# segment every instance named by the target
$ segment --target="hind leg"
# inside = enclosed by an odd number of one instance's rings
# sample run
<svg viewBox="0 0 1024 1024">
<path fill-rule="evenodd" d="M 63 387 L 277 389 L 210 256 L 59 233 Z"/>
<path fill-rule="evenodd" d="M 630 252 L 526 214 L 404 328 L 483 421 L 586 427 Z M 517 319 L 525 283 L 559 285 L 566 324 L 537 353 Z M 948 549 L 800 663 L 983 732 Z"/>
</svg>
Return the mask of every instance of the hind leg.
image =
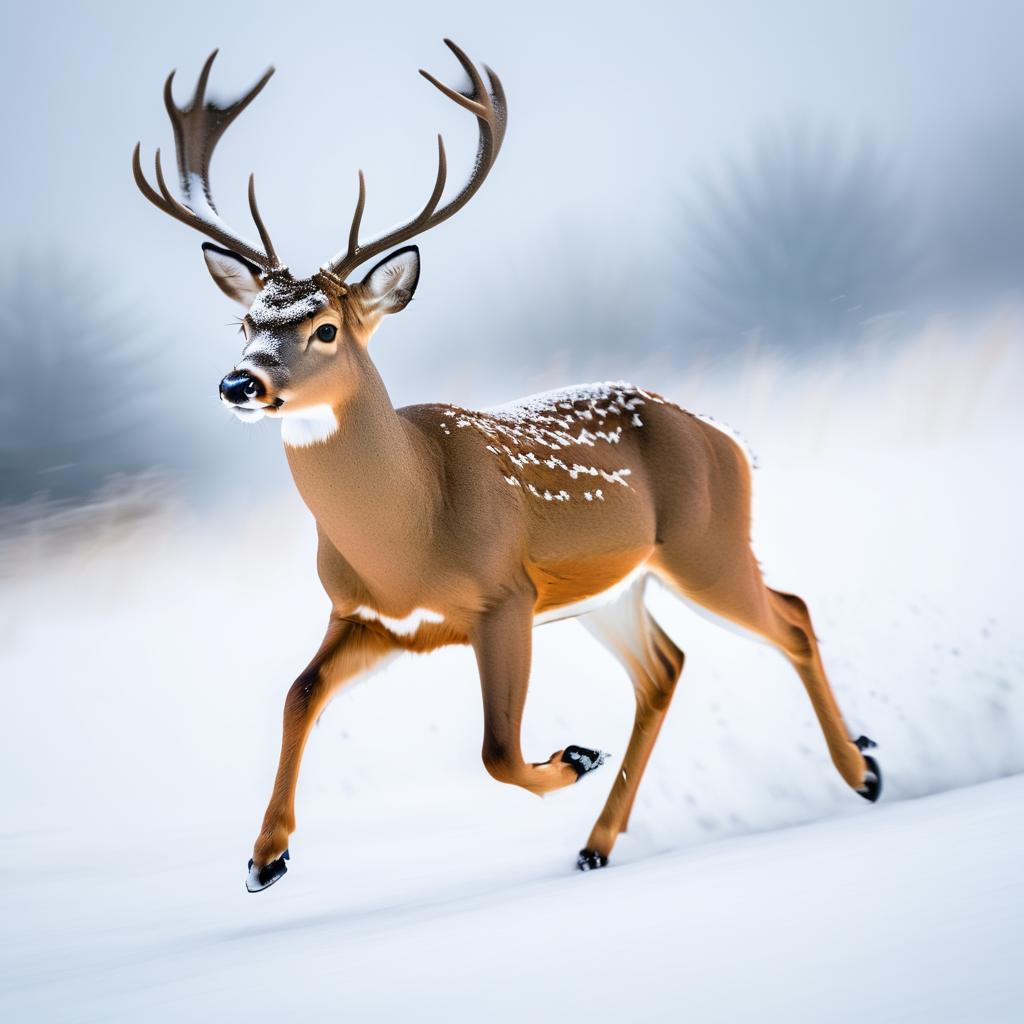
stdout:
<svg viewBox="0 0 1024 1024">
<path fill-rule="evenodd" d="M 826 675 L 807 604 L 797 596 L 765 588 L 774 618 L 775 642 L 793 666 L 802 680 L 824 736 L 834 765 L 850 787 L 872 800 L 877 796 L 877 787 L 880 777 L 873 759 L 864 757 L 861 752 L 864 739 L 852 740 Z"/>
<path fill-rule="evenodd" d="M 764 583 L 754 556 L 745 543 L 734 561 L 713 574 L 710 586 L 702 579 L 699 586 L 691 575 L 675 566 L 663 554 L 658 575 L 687 600 L 764 638 L 782 652 L 800 676 L 812 704 L 834 765 L 848 785 L 867 799 L 875 800 L 880 790 L 880 777 L 874 760 L 863 755 L 860 749 L 871 741 L 852 739 L 828 682 L 807 605 L 798 597 L 770 589 Z"/>
<path fill-rule="evenodd" d="M 605 805 L 577 862 L 581 870 L 604 866 L 619 834 L 626 830 L 636 793 L 665 716 L 683 665 L 684 655 L 662 630 L 644 606 L 643 598 L 645 579 L 640 579 L 613 604 L 600 608 L 580 618 L 581 624 L 624 665 L 633 683 L 636 701 L 634 725 L 623 761 Z"/>
</svg>

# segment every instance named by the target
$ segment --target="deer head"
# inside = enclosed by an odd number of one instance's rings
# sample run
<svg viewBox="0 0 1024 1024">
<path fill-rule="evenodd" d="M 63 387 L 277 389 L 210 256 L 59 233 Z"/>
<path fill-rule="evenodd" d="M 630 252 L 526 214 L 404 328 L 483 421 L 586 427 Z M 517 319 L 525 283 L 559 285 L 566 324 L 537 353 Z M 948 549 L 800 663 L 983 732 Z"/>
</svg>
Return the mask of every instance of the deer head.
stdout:
<svg viewBox="0 0 1024 1024">
<path fill-rule="evenodd" d="M 485 66 L 489 88 L 468 56 L 449 39 L 444 41 L 470 77 L 471 93 L 458 92 L 424 71 L 419 72 L 443 93 L 478 119 L 479 141 L 475 164 L 468 181 L 450 201 L 441 205 L 447 174 L 444 140 L 438 135 L 438 168 L 433 189 L 422 211 L 401 226 L 367 241 L 359 241 L 366 194 L 364 175 L 358 172 L 359 190 L 346 248 L 308 278 L 294 278 L 276 252 L 257 205 L 253 176 L 249 177 L 248 203 L 262 246 L 249 242 L 221 221 L 211 193 L 209 168 L 213 150 L 226 129 L 264 87 L 275 70 L 271 67 L 247 93 L 232 104 L 220 105 L 206 99 L 206 89 L 216 50 L 206 59 L 189 106 L 177 107 L 172 93 L 173 71 L 165 83 L 164 101 L 173 127 L 182 200 L 176 199 L 167 187 L 158 149 L 155 156 L 156 190 L 142 172 L 139 144 L 133 152 L 133 175 L 143 195 L 164 212 L 214 239 L 202 245 L 207 267 L 221 291 L 247 309 L 241 325 L 246 339 L 241 359 L 220 383 L 220 398 L 241 419 L 249 421 L 271 416 L 335 417 L 358 385 L 368 359 L 367 344 L 385 314 L 401 311 L 413 297 L 419 276 L 419 248 L 404 243 L 451 217 L 474 196 L 492 167 L 502 144 L 507 118 L 504 92 L 497 76 Z M 392 249 L 357 282 L 347 280 L 358 267 Z"/>
</svg>

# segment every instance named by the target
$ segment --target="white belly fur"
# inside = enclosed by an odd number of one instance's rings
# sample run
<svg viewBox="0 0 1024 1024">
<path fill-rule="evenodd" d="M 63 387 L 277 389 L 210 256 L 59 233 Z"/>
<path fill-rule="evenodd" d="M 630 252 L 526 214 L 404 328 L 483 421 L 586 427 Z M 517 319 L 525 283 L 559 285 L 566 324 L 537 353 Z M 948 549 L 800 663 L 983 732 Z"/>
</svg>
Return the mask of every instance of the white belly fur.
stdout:
<svg viewBox="0 0 1024 1024">
<path fill-rule="evenodd" d="M 635 567 L 631 572 L 607 589 L 580 601 L 549 609 L 534 617 L 534 626 L 576 617 L 583 615 L 616 600 L 623 594 L 641 577 L 649 573 L 645 563 Z"/>
</svg>

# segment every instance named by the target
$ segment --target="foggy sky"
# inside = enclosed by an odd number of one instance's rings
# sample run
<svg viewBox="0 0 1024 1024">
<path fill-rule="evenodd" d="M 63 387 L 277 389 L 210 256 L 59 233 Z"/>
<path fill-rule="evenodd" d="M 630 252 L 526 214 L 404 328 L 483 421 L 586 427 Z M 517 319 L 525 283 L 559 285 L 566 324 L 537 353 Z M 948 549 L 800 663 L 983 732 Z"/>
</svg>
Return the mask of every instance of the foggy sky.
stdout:
<svg viewBox="0 0 1024 1024">
<path fill-rule="evenodd" d="M 177 67 L 177 99 L 184 104 L 206 53 L 222 48 L 210 82 L 213 95 L 236 95 L 273 62 L 276 78 L 228 132 L 214 160 L 212 178 L 222 215 L 250 236 L 244 181 L 255 170 L 263 210 L 278 249 L 297 272 L 308 273 L 344 243 L 360 166 L 369 181 L 364 230 L 376 233 L 419 208 L 432 185 L 435 131 L 445 132 L 452 181 L 467 169 L 476 143 L 474 123 L 415 74 L 420 66 L 457 85 L 463 73 L 440 41 L 447 34 L 500 73 L 509 95 L 510 128 L 497 168 L 468 209 L 420 241 L 424 268 L 416 303 L 379 334 L 374 354 L 396 402 L 480 397 L 459 392 L 457 357 L 478 347 L 495 317 L 516 317 L 541 296 L 572 296 L 578 262 L 610 283 L 662 272 L 666 225 L 673 203 L 695 174 L 743 147 L 761 125 L 799 116 L 852 135 L 866 134 L 895 158 L 906 181 L 933 188 L 957 139 L 981 121 L 1024 110 L 1020 55 L 1024 34 L 1024 6 L 1014 2 L 708 3 L 549 3 L 247 3 L 6 5 L 0 71 L 3 88 L 3 236 L 8 259 L 28 247 L 95 264 L 112 292 L 151 317 L 172 358 L 154 371 L 153 387 L 178 389 L 183 403 L 220 424 L 213 388 L 237 357 L 239 341 L 229 324 L 235 311 L 209 282 L 200 254 L 201 236 L 154 210 L 137 192 L 130 174 L 131 147 L 140 139 L 148 161 L 159 144 L 171 162 L 171 135 L 160 97 L 164 76 Z M 490 399 L 502 398 L 502 367 L 495 364 Z M 455 393 L 436 393 L 447 373 Z M 523 376 L 515 349 L 506 359 Z"/>
</svg>

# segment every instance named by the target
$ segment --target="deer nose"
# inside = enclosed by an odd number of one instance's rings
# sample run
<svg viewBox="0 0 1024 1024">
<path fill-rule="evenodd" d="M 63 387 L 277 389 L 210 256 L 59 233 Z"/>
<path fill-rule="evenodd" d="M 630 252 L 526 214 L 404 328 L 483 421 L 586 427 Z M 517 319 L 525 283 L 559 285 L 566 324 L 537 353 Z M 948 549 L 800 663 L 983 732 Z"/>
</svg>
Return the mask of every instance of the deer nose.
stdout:
<svg viewBox="0 0 1024 1024">
<path fill-rule="evenodd" d="M 232 404 L 241 405 L 249 401 L 263 397 L 266 393 L 266 389 L 262 382 L 247 371 L 233 371 L 223 378 L 219 387 L 221 398 Z"/>
</svg>

